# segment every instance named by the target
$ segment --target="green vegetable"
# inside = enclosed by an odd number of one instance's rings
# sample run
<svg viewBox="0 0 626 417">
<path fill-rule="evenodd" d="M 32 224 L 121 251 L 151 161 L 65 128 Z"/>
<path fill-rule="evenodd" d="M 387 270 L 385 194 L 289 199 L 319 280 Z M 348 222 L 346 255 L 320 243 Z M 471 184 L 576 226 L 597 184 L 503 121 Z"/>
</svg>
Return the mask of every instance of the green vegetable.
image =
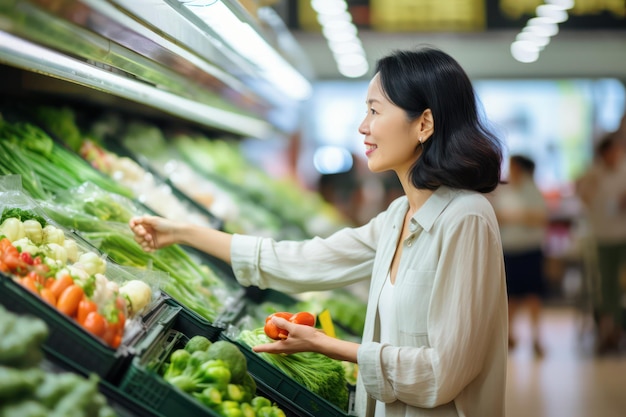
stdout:
<svg viewBox="0 0 626 417">
<path fill-rule="evenodd" d="M 93 374 L 87 379 L 77 374 L 47 372 L 40 368 L 42 353 L 42 344 L 49 331 L 44 322 L 34 317 L 17 315 L 6 310 L 0 305 L 0 363 L 5 364 L 0 366 L 0 417 L 116 417 L 115 411 L 107 405 L 105 396 L 98 391 L 99 376 Z"/>
<path fill-rule="evenodd" d="M 230 401 L 226 400 L 228 401 L 224 401 L 218 406 L 216 411 L 221 415 L 225 417 L 243 417 L 243 412 L 241 411 L 239 403 L 234 401 Z"/>
<path fill-rule="evenodd" d="M 35 220 L 40 224 L 42 228 L 46 226 L 47 222 L 43 217 L 37 214 L 32 211 L 14 207 L 12 208 L 6 208 L 4 209 L 0 218 L 0 223 L 2 223 L 8 218 L 16 218 L 23 222 L 27 220 Z"/>
<path fill-rule="evenodd" d="M 191 354 L 187 351 L 183 349 L 178 349 L 173 352 L 170 356 L 170 363 L 164 375 L 164 379 L 168 380 L 173 377 L 181 375 L 185 369 L 188 363 Z"/>
<path fill-rule="evenodd" d="M 44 373 L 42 370 L 35 368 L 24 370 L 0 366 L 0 403 L 19 396 L 32 393 L 39 384 L 44 378 Z"/>
<path fill-rule="evenodd" d="M 258 409 L 257 409 L 256 413 L 257 417 L 275 417 L 274 410 L 272 406 L 265 406 Z"/>
<path fill-rule="evenodd" d="M 210 360 L 204 363 L 198 368 L 198 372 L 196 375 L 201 378 L 202 382 L 208 383 L 212 383 L 225 386 L 231 381 L 231 372 L 227 366 L 222 360 L 217 359 L 215 360 Z"/>
<path fill-rule="evenodd" d="M 233 385 L 232 383 L 227 385 L 226 390 L 226 399 L 229 400 L 235 401 L 240 403 L 244 401 L 245 394 L 245 390 L 243 386 L 234 384 Z"/>
<path fill-rule="evenodd" d="M 248 371 L 246 374 L 243 379 L 242 384 L 246 392 L 245 400 L 243 401 L 249 401 L 255 396 L 257 388 L 257 385 L 255 381 Z"/>
<path fill-rule="evenodd" d="M 193 376 L 182 374 L 184 375 L 179 375 L 168 379 L 167 382 L 177 387 L 183 391 L 191 393 L 196 390 L 197 386 L 200 382 L 199 380 L 192 377 Z"/>
<path fill-rule="evenodd" d="M 61 145 L 54 143 L 50 137 L 37 126 L 26 123 L 10 123 L 0 119 L 0 152 L 13 157 L 0 159 L 0 174 L 21 174 L 23 188 L 33 197 L 37 199 L 45 199 L 86 182 L 90 182 L 106 190 L 129 198 L 133 198 L 133 192 L 95 169 L 77 154 Z"/>
<path fill-rule="evenodd" d="M 261 396 L 257 396 L 252 399 L 251 404 L 254 408 L 257 411 L 264 407 L 270 407 L 273 405 L 272 404 L 268 398 Z"/>
<path fill-rule="evenodd" d="M 256 417 L 256 413 L 254 409 L 251 404 L 250 404 L 246 402 L 245 403 L 241 403 L 240 408 L 244 417 Z"/>
<path fill-rule="evenodd" d="M 222 394 L 220 388 L 217 386 L 212 385 L 207 387 L 200 393 L 193 393 L 193 396 L 199 400 L 204 404 L 211 408 L 214 408 L 222 403 Z"/>
<path fill-rule="evenodd" d="M 247 373 L 247 361 L 244 355 L 235 344 L 224 340 L 220 340 L 215 342 L 209 347 L 208 352 L 211 359 L 219 359 L 225 362 L 232 375 L 231 382 L 238 384 L 242 383 Z"/>
<path fill-rule="evenodd" d="M 312 392 L 327 400 L 342 410 L 347 410 L 348 404 L 348 390 L 346 382 L 344 368 L 341 361 L 335 360 L 321 354 L 312 352 L 304 352 L 288 355 L 279 355 L 264 353 L 258 353 L 262 358 L 276 367 Z M 252 330 L 243 330 L 238 337 L 241 342 L 251 347 L 272 341 L 265 334 L 263 328 Z"/>
<path fill-rule="evenodd" d="M 35 400 L 29 399 L 22 401 L 14 402 L 4 405 L 0 408 L 0 417 L 48 417 L 49 410 Z"/>
<path fill-rule="evenodd" d="M 184 349 L 191 353 L 198 351 L 207 351 L 211 345 L 211 341 L 207 338 L 201 335 L 196 335 L 191 338 L 185 345 Z"/>
<path fill-rule="evenodd" d="M 41 345 L 48 336 L 49 331 L 44 321 L 38 318 L 27 316 L 19 316 L 12 313 L 0 305 L 0 365 L 10 366 L 18 368 L 30 367 L 37 364 L 41 361 L 42 357 Z"/>
<path fill-rule="evenodd" d="M 192 375 L 196 373 L 197 369 L 204 363 L 212 359 L 210 357 L 207 351 L 197 351 L 192 353 L 188 360 L 188 363 L 185 369 L 184 373 L 188 375 Z"/>
</svg>

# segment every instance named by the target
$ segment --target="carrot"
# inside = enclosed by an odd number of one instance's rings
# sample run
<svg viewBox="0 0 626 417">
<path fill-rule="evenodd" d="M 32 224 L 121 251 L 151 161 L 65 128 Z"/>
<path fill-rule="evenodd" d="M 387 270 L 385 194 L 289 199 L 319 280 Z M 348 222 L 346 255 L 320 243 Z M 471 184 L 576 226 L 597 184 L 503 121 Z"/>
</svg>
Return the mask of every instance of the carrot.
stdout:
<svg viewBox="0 0 626 417">
<path fill-rule="evenodd" d="M 54 281 L 50 286 L 50 288 L 54 294 L 57 299 L 59 299 L 61 295 L 66 289 L 74 284 L 72 277 L 68 274 L 63 274 Z"/>
<path fill-rule="evenodd" d="M 39 295 L 39 291 L 36 284 L 35 280 L 31 277 L 26 276 L 19 279 L 19 283 L 27 289 L 35 294 Z"/>
<path fill-rule="evenodd" d="M 72 284 L 63 291 L 57 300 L 57 309 L 63 313 L 71 317 L 75 317 L 78 309 L 79 304 L 84 295 L 83 289 L 79 286 L 75 284 Z"/>
<path fill-rule="evenodd" d="M 57 302 L 56 298 L 53 292 L 49 289 L 44 287 L 40 291 L 41 298 L 49 304 L 53 306 L 56 306 Z"/>
</svg>

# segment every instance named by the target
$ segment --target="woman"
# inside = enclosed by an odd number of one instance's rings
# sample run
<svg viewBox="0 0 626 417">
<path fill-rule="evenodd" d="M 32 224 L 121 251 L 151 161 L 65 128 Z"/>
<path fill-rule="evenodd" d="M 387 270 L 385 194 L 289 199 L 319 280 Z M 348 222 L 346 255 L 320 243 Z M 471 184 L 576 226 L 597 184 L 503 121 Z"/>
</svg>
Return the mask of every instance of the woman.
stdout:
<svg viewBox="0 0 626 417">
<path fill-rule="evenodd" d="M 497 220 L 489 202 L 481 193 L 491 192 L 500 180 L 501 151 L 498 141 L 481 125 L 471 81 L 456 61 L 438 49 L 426 48 L 415 51 L 399 51 L 380 60 L 367 92 L 367 113 L 358 131 L 363 134 L 369 169 L 374 172 L 395 171 L 406 195 L 393 201 L 388 208 L 362 227 L 343 229 L 325 239 L 317 238 L 299 242 L 235 235 L 152 217 L 132 218 L 130 225 L 143 248 L 150 251 L 174 243 L 188 244 L 231 263 L 238 282 L 290 293 L 317 290 L 327 290 L 371 279 L 365 329 L 361 344 L 334 339 L 310 327 L 295 325 L 277 318 L 274 324 L 289 331 L 288 339 L 254 348 L 259 352 L 286 353 L 312 351 L 359 364 L 356 405 L 359 416 L 438 416 L 503 417 L 507 346 L 507 313 L 504 268 Z"/>
<path fill-rule="evenodd" d="M 494 195 L 493 201 L 500 228 L 504 252 L 509 312 L 509 348 L 513 349 L 517 343 L 513 328 L 520 309 L 527 306 L 530 317 L 533 350 L 536 357 L 541 358 L 543 354 L 540 332 L 540 323 L 543 297 L 545 290 L 543 246 L 548 224 L 548 208 L 545 200 L 534 180 L 535 162 L 524 155 L 512 155 L 509 159 L 509 170 L 508 183 L 499 186 Z"/>
<path fill-rule="evenodd" d="M 596 149 L 596 159 L 578 183 L 578 192 L 587 214 L 595 247 L 599 277 L 598 294 L 594 301 L 598 319 L 596 354 L 601 355 L 619 350 L 625 326 L 622 302 L 624 291 L 620 281 L 621 272 L 626 265 L 626 149 L 619 135 L 625 135 L 626 115 L 622 119 L 619 130 L 605 135 L 599 142 Z"/>
</svg>

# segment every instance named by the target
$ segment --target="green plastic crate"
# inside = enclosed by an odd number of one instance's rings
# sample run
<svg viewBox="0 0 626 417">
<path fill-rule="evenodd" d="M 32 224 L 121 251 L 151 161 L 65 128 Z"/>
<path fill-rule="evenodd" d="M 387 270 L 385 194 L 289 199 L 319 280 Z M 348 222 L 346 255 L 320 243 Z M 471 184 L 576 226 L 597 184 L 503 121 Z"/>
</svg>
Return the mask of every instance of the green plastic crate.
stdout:
<svg viewBox="0 0 626 417">
<path fill-rule="evenodd" d="M 282 408 L 291 408 L 298 416 L 307 417 L 346 417 L 352 415 L 336 406 L 308 389 L 265 360 L 246 345 L 231 339 L 223 333 L 219 336 L 219 340 L 225 340 L 235 344 L 247 358 L 248 370 L 255 380 L 258 387 L 267 393 L 267 397 L 273 400 Z"/>
<path fill-rule="evenodd" d="M 43 346 L 43 350 L 49 359 L 84 375 L 94 373 L 106 380 L 112 380 L 127 366 L 132 358 L 132 354 L 128 346 L 123 344 L 116 350 L 106 345 L 100 340 L 89 333 L 71 319 L 17 283 L 8 275 L 0 274 L 0 303 L 13 313 L 30 315 L 40 318 L 46 323 L 49 329 L 49 335 Z"/>
<path fill-rule="evenodd" d="M 169 317 L 167 320 L 157 320 L 158 325 L 153 325 L 144 339 L 139 342 L 137 350 L 142 352 L 135 356 L 127 370 L 120 380 L 119 389 L 160 416 L 166 417 L 173 416 L 199 416 L 219 417 L 219 416 L 187 394 L 165 381 L 157 372 L 172 351 L 184 345 L 185 341 L 195 335 L 202 335 L 213 341 L 217 340 L 222 328 L 214 326 L 194 313 L 183 308 L 171 299 L 166 299 L 160 312 L 154 313 L 160 317 Z M 154 321 L 153 317 L 148 319 Z M 169 320 L 173 316 L 173 320 Z"/>
</svg>

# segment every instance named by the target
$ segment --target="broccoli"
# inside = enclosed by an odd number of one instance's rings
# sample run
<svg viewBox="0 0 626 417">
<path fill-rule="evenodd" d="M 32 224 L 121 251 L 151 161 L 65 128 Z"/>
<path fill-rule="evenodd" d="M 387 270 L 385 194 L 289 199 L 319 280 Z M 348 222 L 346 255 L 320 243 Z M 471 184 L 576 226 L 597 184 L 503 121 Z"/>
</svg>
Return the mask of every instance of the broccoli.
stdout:
<svg viewBox="0 0 626 417">
<path fill-rule="evenodd" d="M 193 353 L 197 351 L 207 351 L 212 344 L 207 338 L 201 335 L 196 335 L 191 338 L 186 344 L 184 348 L 186 350 L 190 353 Z"/>
<path fill-rule="evenodd" d="M 221 359 L 226 363 L 231 372 L 231 382 L 235 384 L 241 384 L 243 381 L 247 373 L 247 362 L 246 358 L 236 345 L 227 341 L 217 341 L 210 346 L 207 352 L 208 352 L 211 359 Z"/>
</svg>

